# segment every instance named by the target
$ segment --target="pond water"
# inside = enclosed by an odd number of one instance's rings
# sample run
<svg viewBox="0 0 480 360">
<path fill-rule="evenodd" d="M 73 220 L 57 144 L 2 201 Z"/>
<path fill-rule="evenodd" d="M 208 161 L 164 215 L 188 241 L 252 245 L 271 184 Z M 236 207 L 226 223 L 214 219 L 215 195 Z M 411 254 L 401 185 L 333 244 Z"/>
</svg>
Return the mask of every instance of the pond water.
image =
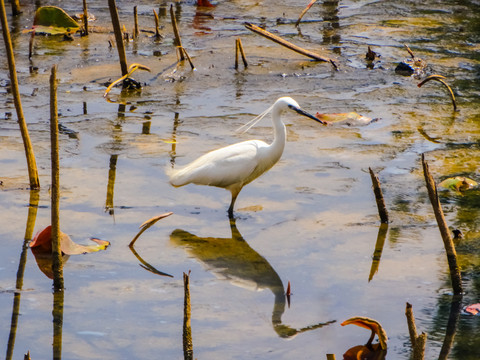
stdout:
<svg viewBox="0 0 480 360">
<path fill-rule="evenodd" d="M 23 15 L 8 18 L 14 44 L 22 102 L 39 169 L 41 190 L 30 192 L 22 142 L 8 85 L 8 68 L 5 58 L 0 56 L 0 181 L 0 244 L 0 344 L 8 359 L 20 359 L 28 350 L 36 360 L 52 357 L 52 281 L 40 270 L 30 249 L 22 247 L 25 239 L 50 224 L 50 190 L 49 77 L 52 64 L 58 64 L 58 101 L 60 129 L 61 229 L 78 243 L 87 244 L 92 236 L 112 242 L 106 251 L 69 257 L 64 267 L 65 286 L 61 352 L 53 357 L 67 359 L 183 359 L 183 273 L 190 272 L 193 354 L 198 359 L 276 359 L 325 358 L 328 353 L 340 358 L 349 348 L 366 343 L 371 332 L 356 326 L 339 325 L 352 316 L 365 316 L 379 321 L 389 336 L 387 359 L 410 359 L 411 349 L 405 314 L 405 303 L 412 303 L 418 332 L 427 332 L 426 358 L 480 359 L 480 318 L 457 313 L 460 306 L 480 302 L 480 230 L 478 226 L 480 192 L 474 189 L 461 194 L 446 190 L 439 192 L 448 224 L 465 235 L 457 245 L 465 294 L 459 304 L 453 300 L 445 251 L 426 191 L 420 159 L 424 153 L 436 182 L 452 176 L 466 176 L 478 181 L 479 145 L 480 2 L 476 1 L 326 1 L 312 6 L 297 29 L 295 22 L 308 1 L 222 1 L 215 2 L 212 7 L 199 7 L 192 1 L 173 3 L 183 43 L 196 68 L 193 72 L 187 62 L 175 67 L 176 57 L 168 3 L 137 2 L 141 35 L 126 44 L 127 62 L 147 65 L 152 72 L 138 71 L 132 76 L 145 85 L 141 91 L 122 92 L 117 86 L 104 100 L 105 83 L 121 76 L 111 25 L 107 2 L 91 1 L 89 11 L 97 17 L 89 37 L 73 36 L 73 41 L 35 36 L 32 61 L 27 60 L 30 35 L 21 31 L 33 25 L 34 4 L 22 4 Z M 268 108 L 279 96 L 292 96 L 309 113 L 342 113 L 353 112 L 379 120 L 368 125 L 340 124 L 325 126 L 290 113 L 284 115 L 288 139 L 282 159 L 270 171 L 243 189 L 236 203 L 235 221 L 231 224 L 226 213 L 231 194 L 223 189 L 191 185 L 175 189 L 168 184 L 165 167 L 183 165 L 211 149 L 251 138 L 271 140 L 272 130 L 269 118 L 242 135 L 234 130 Z M 459 111 L 454 112 L 446 88 L 434 80 L 418 88 L 419 80 L 395 74 L 396 64 L 409 57 L 404 44 L 446 79 L 456 95 Z M 245 21 L 259 25 L 300 46 L 335 59 L 339 72 L 327 63 L 312 61 L 245 29 Z M 391 220 L 387 230 L 381 229 L 368 168 L 379 176 Z M 170 211 L 174 213 L 143 232 L 131 252 L 128 245 L 146 219 Z M 120 17 L 128 32 L 133 28 L 133 3 L 117 1 Z M 241 37 L 249 65 L 234 70 L 235 39 Z M 164 40 L 155 42 L 153 8 L 159 13 Z M 368 69 L 365 56 L 368 46 L 382 56 Z M 61 6 L 70 14 L 81 12 L 78 2 L 62 2 Z M 380 261 L 371 261 L 377 245 L 384 241 Z M 292 295 L 288 306 L 284 294 L 290 281 Z M 150 266 L 173 277 L 162 276 L 146 270 Z"/>
</svg>

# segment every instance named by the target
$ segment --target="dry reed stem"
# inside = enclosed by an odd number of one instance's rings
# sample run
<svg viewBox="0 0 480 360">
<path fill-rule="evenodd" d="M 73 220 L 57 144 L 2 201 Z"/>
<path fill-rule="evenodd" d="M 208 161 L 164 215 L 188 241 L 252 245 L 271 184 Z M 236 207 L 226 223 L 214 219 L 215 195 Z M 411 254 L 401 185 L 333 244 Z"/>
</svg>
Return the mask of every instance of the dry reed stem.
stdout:
<svg viewBox="0 0 480 360">
<path fill-rule="evenodd" d="M 305 14 L 317 0 L 311 0 L 309 4 L 306 7 L 301 13 L 295 24 L 295 25 L 297 28 L 301 20 Z"/>
<path fill-rule="evenodd" d="M 155 23 L 155 36 L 156 38 L 160 38 L 163 36 L 160 34 L 159 27 L 159 18 L 157 13 L 154 8 L 153 10 Z"/>
<path fill-rule="evenodd" d="M 27 126 L 23 111 L 19 90 L 15 60 L 13 50 L 6 13 L 4 0 L 0 0 L 0 21 L 2 25 L 2 29 L 6 52 L 11 85 L 11 88 L 15 106 L 19 125 L 23 141 L 26 157 L 29 176 L 30 189 L 36 189 L 40 188 L 37 167 L 32 145 L 29 135 Z"/>
<path fill-rule="evenodd" d="M 407 302 L 406 305 L 405 315 L 406 315 L 409 334 L 412 348 L 414 350 L 417 337 L 417 332 L 414 315 L 413 314 L 412 306 L 411 304 Z"/>
<path fill-rule="evenodd" d="M 108 0 L 108 3 L 112 21 L 116 42 L 119 58 L 121 68 L 122 76 L 127 75 L 128 71 L 126 56 L 122 33 L 117 9 L 115 0 Z"/>
<path fill-rule="evenodd" d="M 423 333 L 416 338 L 415 345 L 413 349 L 413 357 L 412 355 L 413 360 L 424 360 L 425 354 L 425 348 L 427 336 L 427 334 L 423 332 Z"/>
<path fill-rule="evenodd" d="M 174 38 L 174 43 L 177 47 L 178 48 L 183 48 L 178 28 L 176 19 L 173 8 L 173 4 L 170 7 L 170 12 L 172 25 L 174 33 L 175 39 Z M 179 51 L 180 60 L 182 61 L 186 59 L 185 58 L 183 51 Z"/>
<path fill-rule="evenodd" d="M 435 216 L 443 241 L 446 252 L 450 273 L 451 280 L 454 294 L 460 296 L 463 292 L 460 270 L 457 261 L 457 257 L 455 247 L 448 228 L 441 205 L 439 200 L 435 182 L 433 178 L 430 174 L 427 162 L 425 161 L 424 154 L 422 154 L 422 163 L 426 185 Z"/>
<path fill-rule="evenodd" d="M 336 63 L 331 59 L 320 55 L 308 50 L 304 49 L 285 40 L 280 37 L 273 34 L 255 25 L 248 23 L 244 23 L 245 27 L 250 30 L 275 42 L 296 52 L 311 58 L 318 61 L 328 62 L 331 63 L 335 70 L 338 70 Z"/>
<path fill-rule="evenodd" d="M 237 39 L 239 38 L 235 39 L 235 67 L 233 68 L 238 69 L 238 65 L 239 49 L 239 39 Z"/>
<path fill-rule="evenodd" d="M 88 20 L 88 13 L 87 4 L 86 0 L 83 0 L 83 15 L 84 31 L 84 35 L 87 36 L 89 35 Z"/>
<path fill-rule="evenodd" d="M 183 335 L 183 342 L 184 360 L 193 360 L 193 346 L 191 326 L 191 303 L 189 285 L 189 274 L 183 273 L 184 287 L 184 312 Z"/>
<path fill-rule="evenodd" d="M 181 53 L 183 53 L 188 61 L 190 65 L 192 70 L 195 70 L 195 68 L 192 61 L 185 48 L 182 46 L 183 47 L 179 47 L 180 54 Z"/>
<path fill-rule="evenodd" d="M 133 38 L 136 39 L 139 35 L 138 19 L 137 6 L 134 6 L 134 25 Z"/>
<path fill-rule="evenodd" d="M 405 45 L 404 43 L 404 46 L 406 49 L 408 53 L 409 53 L 412 58 L 415 58 L 415 56 L 413 52 L 406 43 Z"/>
<path fill-rule="evenodd" d="M 13 0 L 11 1 L 12 11 L 12 15 L 15 16 L 20 15 L 22 13 L 20 4 L 19 0 Z"/>
<path fill-rule="evenodd" d="M 247 62 L 243 46 L 240 38 L 238 38 L 238 48 L 239 48 L 243 63 L 245 68 L 249 67 L 248 66 L 248 62 Z"/>
<path fill-rule="evenodd" d="M 54 279 L 54 291 L 63 291 L 64 286 L 60 242 L 59 202 L 60 196 L 59 173 L 60 168 L 59 163 L 58 121 L 57 92 L 57 81 L 56 77 L 57 69 L 57 65 L 53 65 L 51 70 L 50 83 L 50 123 L 51 145 L 51 175 L 52 179 L 51 192 L 51 226 L 52 248 L 52 264 Z"/>
<path fill-rule="evenodd" d="M 387 224 L 389 221 L 388 213 L 383 196 L 383 195 L 378 178 L 372 170 L 370 167 L 369 170 L 373 186 L 376 202 L 381 222 Z"/>
<path fill-rule="evenodd" d="M 431 80 L 435 80 L 443 84 L 447 89 L 451 98 L 454 111 L 457 111 L 457 107 L 454 93 L 450 86 L 444 81 L 445 77 L 441 75 L 437 75 L 435 74 L 429 76 L 419 83 L 417 86 L 420 87 L 427 82 Z"/>
</svg>

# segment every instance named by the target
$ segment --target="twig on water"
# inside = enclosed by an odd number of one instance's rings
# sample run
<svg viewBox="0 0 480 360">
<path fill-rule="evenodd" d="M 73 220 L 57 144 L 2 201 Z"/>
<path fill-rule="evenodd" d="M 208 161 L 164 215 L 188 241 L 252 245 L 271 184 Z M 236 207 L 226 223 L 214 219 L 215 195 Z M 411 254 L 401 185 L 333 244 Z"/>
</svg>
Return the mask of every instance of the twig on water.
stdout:
<svg viewBox="0 0 480 360">
<path fill-rule="evenodd" d="M 185 55 L 184 56 L 185 59 L 185 56 L 190 65 L 192 70 L 196 69 L 195 68 L 191 59 L 186 50 L 183 46 L 179 46 L 181 47 L 177 47 L 177 51 L 180 55 L 180 59 L 182 58 L 181 54 Z"/>
<path fill-rule="evenodd" d="M 12 92 L 19 125 L 24 145 L 29 176 L 30 189 L 38 189 L 40 186 L 36 162 L 31 141 L 29 135 L 27 126 L 23 111 L 19 90 L 18 82 L 12 43 L 9 30 L 4 1 L 1 0 L 0 7 L 0 17 L 8 64 Z"/>
<path fill-rule="evenodd" d="M 54 276 L 54 291 L 63 291 L 64 285 L 62 263 L 62 254 L 60 246 L 60 236 L 59 205 L 60 192 L 59 187 L 59 154 L 58 131 L 58 118 L 57 95 L 57 80 L 56 78 L 57 66 L 53 65 L 51 70 L 50 83 L 50 122 L 51 144 L 51 175 L 52 179 L 51 192 L 51 226 L 52 248 L 52 268 Z"/>
<path fill-rule="evenodd" d="M 430 201 L 432 205 L 435 216 L 443 241 L 446 252 L 450 273 L 454 295 L 463 295 L 463 289 L 461 279 L 460 269 L 457 262 L 457 257 L 455 247 L 449 231 L 439 199 L 435 182 L 429 171 L 428 165 L 423 154 L 422 155 L 422 164 L 427 188 Z"/>
<path fill-rule="evenodd" d="M 373 186 L 376 201 L 379 214 L 381 221 L 381 223 L 385 223 L 385 224 L 389 222 L 388 214 L 380 185 L 378 178 L 372 170 L 370 167 L 369 170 Z"/>
<path fill-rule="evenodd" d="M 451 98 L 454 111 L 457 111 L 457 109 L 455 97 L 453 92 L 450 86 L 444 81 L 445 77 L 441 75 L 434 74 L 429 76 L 419 83 L 417 86 L 420 87 L 430 80 L 435 80 L 443 84 L 447 89 L 449 93 Z"/>
<path fill-rule="evenodd" d="M 308 50 L 304 49 L 285 40 L 280 37 L 273 34 L 255 25 L 251 24 L 247 22 L 248 23 L 244 23 L 245 27 L 250 30 L 275 42 L 296 52 L 311 58 L 318 61 L 328 62 L 331 63 L 334 68 L 338 71 L 338 68 L 335 62 L 331 59 L 320 55 Z"/>
<path fill-rule="evenodd" d="M 305 14 L 317 0 L 311 0 L 309 4 L 306 7 L 301 13 L 298 19 L 295 24 L 295 25 L 297 28 L 301 20 Z"/>
<path fill-rule="evenodd" d="M 405 45 L 404 43 L 404 47 L 405 47 L 407 51 L 414 60 L 415 56 L 413 52 L 406 43 Z"/>
<path fill-rule="evenodd" d="M 142 233 L 152 226 L 159 220 L 169 216 L 173 214 L 173 212 L 168 212 L 154 217 L 146 221 L 140 225 L 140 229 L 141 229 L 137 234 L 132 240 L 129 245 L 131 249 L 138 238 L 139 238 Z"/>
</svg>

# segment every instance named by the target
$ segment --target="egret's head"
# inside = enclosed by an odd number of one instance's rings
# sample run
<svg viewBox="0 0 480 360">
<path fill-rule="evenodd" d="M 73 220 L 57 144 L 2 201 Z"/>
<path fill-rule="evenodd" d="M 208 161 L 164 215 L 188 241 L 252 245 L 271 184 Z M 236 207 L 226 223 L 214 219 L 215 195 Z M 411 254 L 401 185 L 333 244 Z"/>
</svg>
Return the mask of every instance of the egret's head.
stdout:
<svg viewBox="0 0 480 360">
<path fill-rule="evenodd" d="M 307 112 L 300 108 L 299 104 L 293 99 L 290 97 L 280 97 L 276 102 L 274 106 L 274 107 L 278 107 L 277 106 L 281 109 L 288 108 L 293 110 L 299 114 L 310 118 L 325 125 L 327 124 L 327 123 L 319 119 L 313 115 Z"/>
</svg>

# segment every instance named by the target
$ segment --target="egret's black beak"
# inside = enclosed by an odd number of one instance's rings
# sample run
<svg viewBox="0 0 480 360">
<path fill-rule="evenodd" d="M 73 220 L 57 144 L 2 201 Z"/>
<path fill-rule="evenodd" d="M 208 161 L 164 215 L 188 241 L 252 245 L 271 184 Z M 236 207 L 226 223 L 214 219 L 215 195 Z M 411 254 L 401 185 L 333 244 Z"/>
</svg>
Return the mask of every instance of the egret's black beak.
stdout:
<svg viewBox="0 0 480 360">
<path fill-rule="evenodd" d="M 292 105 L 288 105 L 289 108 L 295 111 L 299 114 L 310 118 L 324 125 L 328 125 L 327 124 L 326 122 L 319 119 L 313 115 L 303 110 Z"/>
</svg>

